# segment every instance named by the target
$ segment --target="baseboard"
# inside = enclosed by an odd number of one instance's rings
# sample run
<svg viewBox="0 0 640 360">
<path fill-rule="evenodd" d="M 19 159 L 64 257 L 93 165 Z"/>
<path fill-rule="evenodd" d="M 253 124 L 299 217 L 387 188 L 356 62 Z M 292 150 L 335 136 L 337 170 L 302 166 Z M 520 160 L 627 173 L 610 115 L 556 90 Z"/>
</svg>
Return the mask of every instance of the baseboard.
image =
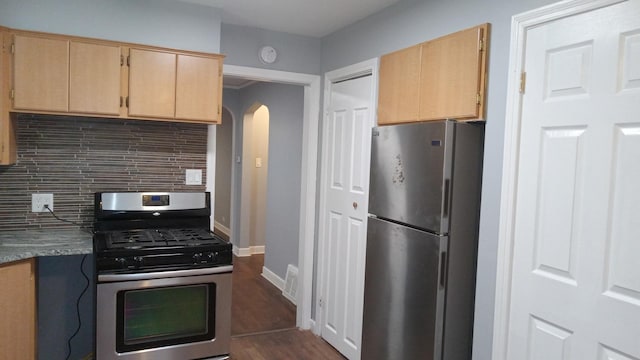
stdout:
<svg viewBox="0 0 640 360">
<path fill-rule="evenodd" d="M 284 289 L 285 281 L 266 267 L 262 267 L 262 277 L 263 277 L 275 286 L 281 291 Z"/>
<path fill-rule="evenodd" d="M 229 228 L 223 225 L 217 221 L 214 221 L 214 228 L 218 230 L 228 237 L 230 237 L 230 232 L 231 232 Z"/>
<path fill-rule="evenodd" d="M 252 256 L 254 254 L 264 254 L 265 252 L 265 246 L 263 245 L 261 246 L 254 246 L 250 247 L 251 252 Z"/>
<path fill-rule="evenodd" d="M 309 328 L 314 334 L 319 336 L 321 334 L 320 332 L 320 328 L 317 328 L 316 325 L 315 319 L 309 319 Z"/>
<path fill-rule="evenodd" d="M 233 253 L 238 257 L 247 257 L 256 254 L 264 254 L 265 252 L 265 246 L 255 246 L 244 248 L 240 248 L 235 245 L 233 247 Z"/>
</svg>

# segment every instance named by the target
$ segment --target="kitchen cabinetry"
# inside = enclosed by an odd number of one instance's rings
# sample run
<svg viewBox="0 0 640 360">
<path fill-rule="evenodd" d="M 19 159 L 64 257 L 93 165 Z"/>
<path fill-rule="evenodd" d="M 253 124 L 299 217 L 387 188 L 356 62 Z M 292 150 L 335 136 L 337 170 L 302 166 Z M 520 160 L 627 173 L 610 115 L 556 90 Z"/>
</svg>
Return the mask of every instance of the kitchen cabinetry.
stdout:
<svg viewBox="0 0 640 360">
<path fill-rule="evenodd" d="M 68 53 L 69 41 L 31 36 L 15 35 L 13 47 L 14 55 L 14 63 L 13 74 L 14 80 L 13 95 L 13 108 L 17 110 L 35 110 L 68 111 L 68 92 L 69 58 Z"/>
<path fill-rule="evenodd" d="M 17 111 L 67 112 L 112 115 L 118 116 L 120 111 L 119 101 L 120 97 L 120 47 L 80 42 L 62 38 L 51 38 L 34 35 L 15 34 L 14 38 L 13 97 L 13 109 Z"/>
<path fill-rule="evenodd" d="M 121 50 L 120 46 L 75 41 L 71 41 L 69 51 L 69 111 L 76 113 L 99 114 L 118 116 L 120 112 L 121 80 Z"/>
<path fill-rule="evenodd" d="M 10 102 L 8 94 L 10 93 L 10 56 L 11 40 L 8 29 L 0 27 L 0 94 L 3 94 L 0 97 L 0 165 L 7 165 L 15 163 L 16 159 L 16 153 L 15 132 L 13 128 L 14 123 L 9 112 Z"/>
<path fill-rule="evenodd" d="M 138 45 L 23 31 L 13 31 L 13 82 L 11 111 L 159 120 L 215 124 L 220 122 L 222 78 L 222 55 L 189 52 Z"/>
<path fill-rule="evenodd" d="M 31 259 L 0 265 L 0 311 L 0 357 L 4 359 L 35 359 L 36 349 L 36 319 L 35 276 L 35 259 Z"/>
<path fill-rule="evenodd" d="M 398 122 L 404 122 L 417 121 L 419 112 L 420 70 L 421 72 L 421 47 L 417 45 L 382 56 L 380 60 L 379 77 L 378 122 L 380 125 Z"/>
<path fill-rule="evenodd" d="M 175 112 L 176 57 L 175 54 L 164 52 L 149 50 L 137 49 L 131 48 L 129 56 L 129 116 L 173 118 Z"/>
<path fill-rule="evenodd" d="M 398 123 L 445 119 L 472 120 L 484 120 L 485 87 L 487 62 L 487 47 L 489 24 L 484 24 L 381 56 L 380 71 L 378 121 L 380 125 Z"/>
<path fill-rule="evenodd" d="M 217 100 L 221 97 L 222 87 L 222 62 L 220 58 L 185 55 L 177 55 L 177 62 L 176 107 L 176 118 L 184 119 L 207 120 L 220 119 L 222 103 Z"/>
<path fill-rule="evenodd" d="M 146 49 L 131 48 L 129 56 L 129 116 L 138 117 L 155 117 L 217 122 L 219 118 L 221 105 L 219 100 L 221 87 L 221 63 L 219 58 L 184 54 L 180 54 Z"/>
</svg>

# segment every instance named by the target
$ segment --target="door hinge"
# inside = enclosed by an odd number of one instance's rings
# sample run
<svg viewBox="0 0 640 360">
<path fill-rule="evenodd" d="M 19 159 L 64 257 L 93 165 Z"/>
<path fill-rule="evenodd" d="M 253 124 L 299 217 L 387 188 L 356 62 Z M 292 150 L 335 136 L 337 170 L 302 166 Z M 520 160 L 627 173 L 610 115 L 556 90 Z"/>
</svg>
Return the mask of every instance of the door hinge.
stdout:
<svg viewBox="0 0 640 360">
<path fill-rule="evenodd" d="M 520 81 L 520 86 L 519 91 L 522 95 L 523 94 L 525 93 L 526 83 L 526 72 L 522 72 L 521 74 Z"/>
<path fill-rule="evenodd" d="M 125 102 L 127 108 L 129 108 L 129 98 L 127 95 Z"/>
<path fill-rule="evenodd" d="M 122 54 L 120 58 L 121 62 L 121 66 L 125 65 L 124 64 L 124 57 Z"/>
<path fill-rule="evenodd" d="M 323 300 L 320 298 L 318 301 L 319 307 L 323 307 Z"/>
<path fill-rule="evenodd" d="M 15 43 L 12 43 L 11 46 L 11 53 L 14 54 L 15 54 Z"/>
<path fill-rule="evenodd" d="M 128 54 L 127 59 L 127 66 L 130 66 L 130 57 Z"/>
<path fill-rule="evenodd" d="M 122 107 L 124 102 L 124 99 L 121 95 L 120 100 L 120 107 Z"/>
<path fill-rule="evenodd" d="M 11 89 L 10 94 L 10 98 L 12 101 L 15 97 L 15 90 L 13 89 Z"/>
<path fill-rule="evenodd" d="M 478 92 L 476 95 L 476 101 L 477 105 L 480 105 L 481 103 L 481 94 Z"/>
<path fill-rule="evenodd" d="M 480 39 L 479 44 L 479 51 L 483 51 L 484 49 L 484 39 Z"/>
</svg>

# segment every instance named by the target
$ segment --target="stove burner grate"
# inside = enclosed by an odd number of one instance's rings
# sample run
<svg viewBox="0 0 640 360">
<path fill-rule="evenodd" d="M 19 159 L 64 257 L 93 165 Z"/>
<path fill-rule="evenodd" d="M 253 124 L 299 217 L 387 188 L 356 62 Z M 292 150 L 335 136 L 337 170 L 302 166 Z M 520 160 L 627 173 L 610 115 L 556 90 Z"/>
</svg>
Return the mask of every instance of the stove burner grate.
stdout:
<svg viewBox="0 0 640 360">
<path fill-rule="evenodd" d="M 107 243 L 109 248 L 132 248 L 151 247 L 174 246 L 178 245 L 189 246 L 193 246 L 207 244 L 219 244 L 224 242 L 213 236 L 211 232 L 206 229 L 198 228 L 162 228 L 160 229 L 141 229 L 135 230 L 113 231 L 106 234 Z"/>
</svg>

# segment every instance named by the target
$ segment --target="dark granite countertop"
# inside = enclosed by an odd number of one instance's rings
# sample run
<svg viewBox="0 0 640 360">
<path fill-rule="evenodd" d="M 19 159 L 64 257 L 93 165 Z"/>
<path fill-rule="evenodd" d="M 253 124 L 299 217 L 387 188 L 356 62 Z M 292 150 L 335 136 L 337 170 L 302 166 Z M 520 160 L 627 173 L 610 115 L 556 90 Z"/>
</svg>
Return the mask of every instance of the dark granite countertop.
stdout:
<svg viewBox="0 0 640 360">
<path fill-rule="evenodd" d="M 61 229 L 44 229 L 40 230 L 6 231 L 0 232 L 0 264 L 34 257 L 45 256 L 73 255 L 78 254 L 88 254 L 92 253 L 92 235 L 87 232 L 79 230 Z"/>
</svg>

